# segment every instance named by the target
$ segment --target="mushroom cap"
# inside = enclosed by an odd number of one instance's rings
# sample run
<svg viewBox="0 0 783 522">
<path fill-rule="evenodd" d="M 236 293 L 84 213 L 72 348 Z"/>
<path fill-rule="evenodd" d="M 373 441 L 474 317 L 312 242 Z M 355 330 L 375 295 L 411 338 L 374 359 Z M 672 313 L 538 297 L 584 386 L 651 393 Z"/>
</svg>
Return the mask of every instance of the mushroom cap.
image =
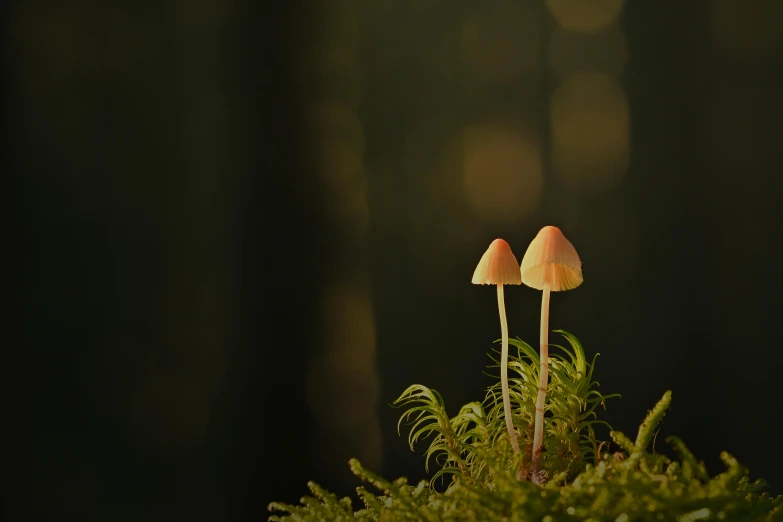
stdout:
<svg viewBox="0 0 783 522">
<path fill-rule="evenodd" d="M 509 245 L 505 240 L 498 238 L 493 241 L 481 258 L 474 272 L 472 280 L 473 284 L 506 284 L 521 285 L 521 276 L 516 259 Z"/>
<path fill-rule="evenodd" d="M 547 226 L 542 228 L 529 246 L 522 260 L 520 270 L 521 280 L 525 285 L 541 290 L 548 282 L 552 291 L 560 291 L 573 289 L 580 285 L 583 281 L 580 259 L 575 249 L 558 228 L 553 226 Z M 550 267 L 554 266 L 554 270 Z"/>
</svg>

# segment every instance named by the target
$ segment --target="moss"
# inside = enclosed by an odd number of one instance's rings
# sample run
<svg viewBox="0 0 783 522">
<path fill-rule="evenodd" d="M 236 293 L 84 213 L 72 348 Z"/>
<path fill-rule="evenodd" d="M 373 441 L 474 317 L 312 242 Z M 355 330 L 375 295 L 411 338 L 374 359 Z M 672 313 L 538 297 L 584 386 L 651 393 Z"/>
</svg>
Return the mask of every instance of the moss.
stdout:
<svg viewBox="0 0 783 522">
<path fill-rule="evenodd" d="M 544 471 L 546 482 L 541 487 L 528 480 L 535 390 L 537 386 L 538 357 L 535 351 L 521 340 L 509 340 L 518 352 L 509 362 L 513 419 L 525 451 L 513 455 L 506 433 L 498 384 L 489 387 L 484 401 L 466 404 L 453 419 L 447 415 L 441 395 L 423 385 L 410 386 L 394 404 L 407 409 L 399 421 L 411 423 L 409 441 L 411 448 L 426 438 L 431 442 L 425 454 L 425 468 L 434 462 L 439 468 L 431 480 L 411 485 L 405 477 L 391 482 L 365 469 L 355 458 L 349 462 L 351 470 L 376 492 L 360 486 L 356 491 L 364 507 L 356 512 L 349 497 L 340 499 L 311 481 L 308 485 L 312 495 L 301 498 L 301 506 L 272 503 L 269 511 L 280 513 L 269 520 L 302 522 L 355 520 L 396 521 L 578 521 L 672 521 L 685 522 L 707 520 L 744 521 L 783 521 L 783 496 L 771 497 L 763 480 L 749 481 L 748 470 L 727 452 L 720 455 L 727 470 L 713 477 L 677 436 L 667 439 L 679 457 L 675 459 L 648 451 L 650 443 L 673 398 L 668 390 L 643 420 L 634 441 L 620 432 L 610 431 L 611 442 L 598 440 L 594 426 L 604 422 L 597 418 L 598 407 L 614 395 L 602 395 L 592 378 L 595 361 L 587 363 L 581 344 L 573 335 L 559 330 L 569 344 L 552 355 L 545 432 Z M 449 478 L 445 492 L 435 489 L 436 480 Z"/>
</svg>

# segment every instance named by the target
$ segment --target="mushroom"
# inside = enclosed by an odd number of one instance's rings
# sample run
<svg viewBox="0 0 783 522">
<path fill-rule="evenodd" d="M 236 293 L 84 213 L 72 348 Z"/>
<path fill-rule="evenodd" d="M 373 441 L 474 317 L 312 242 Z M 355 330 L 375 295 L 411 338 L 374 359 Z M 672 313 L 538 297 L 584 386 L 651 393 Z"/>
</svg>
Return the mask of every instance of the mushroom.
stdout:
<svg viewBox="0 0 783 522">
<path fill-rule="evenodd" d="M 497 296 L 501 327 L 502 341 L 501 364 L 501 379 L 506 425 L 514 453 L 519 453 L 519 447 L 512 419 L 507 371 L 508 365 L 508 332 L 504 301 L 504 295 L 503 284 L 521 285 L 521 278 L 516 259 L 507 242 L 502 239 L 495 239 L 481 258 L 474 272 L 472 280 L 472 284 L 492 284 L 497 285 Z"/>
<path fill-rule="evenodd" d="M 550 291 L 563 291 L 575 288 L 583 282 L 580 259 L 575 249 L 558 228 L 553 226 L 547 226 L 542 228 L 529 246 L 522 260 L 520 269 L 521 281 L 526 285 L 536 289 L 543 290 L 542 297 L 540 331 L 540 377 L 535 410 L 535 417 L 532 462 L 532 480 L 539 485 L 543 479 L 540 472 L 541 465 L 544 425 L 544 411 L 548 377 L 548 332 Z"/>
</svg>

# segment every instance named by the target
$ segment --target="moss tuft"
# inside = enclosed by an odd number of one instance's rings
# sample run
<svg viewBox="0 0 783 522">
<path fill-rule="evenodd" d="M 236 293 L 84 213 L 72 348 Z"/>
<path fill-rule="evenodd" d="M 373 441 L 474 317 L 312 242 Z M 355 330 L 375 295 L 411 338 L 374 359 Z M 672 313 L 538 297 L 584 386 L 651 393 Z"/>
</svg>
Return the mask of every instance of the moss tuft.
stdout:
<svg viewBox="0 0 783 522">
<path fill-rule="evenodd" d="M 421 385 L 412 385 L 393 404 L 407 409 L 399 421 L 411 423 L 408 440 L 411 447 L 428 438 L 430 443 L 425 453 L 425 469 L 433 462 L 440 467 L 431 480 L 412 485 L 404 478 L 391 482 L 365 469 L 355 458 L 348 462 L 352 472 L 376 491 L 360 487 L 356 491 L 364 507 L 354 512 L 350 498 L 338 498 L 311 481 L 308 485 L 312 495 L 303 497 L 299 506 L 272 502 L 268 510 L 279 513 L 268 520 L 300 522 L 366 520 L 384 522 L 407 521 L 588 521 L 666 521 L 689 522 L 707 520 L 757 522 L 783 521 L 783 496 L 770 497 L 764 480 L 749 481 L 748 470 L 726 451 L 719 456 L 727 469 L 712 478 L 679 437 L 666 438 L 679 457 L 675 460 L 648 450 L 657 428 L 671 403 L 672 395 L 668 390 L 641 423 L 635 441 L 615 430 L 609 433 L 617 451 L 610 451 L 610 442 L 598 440 L 594 427 L 605 422 L 597 419 L 597 411 L 611 395 L 601 395 L 592 376 L 596 357 L 588 364 L 579 340 L 567 332 L 559 331 L 569 344 L 551 355 L 550 388 L 546 408 L 544 463 L 545 485 L 539 486 L 528 480 L 534 406 L 538 377 L 538 354 L 522 340 L 509 340 L 518 350 L 509 362 L 513 423 L 519 434 L 520 446 L 527 449 L 514 456 L 506 431 L 499 382 L 489 388 L 484 401 L 467 404 L 451 419 L 446 413 L 443 399 L 438 392 Z M 434 487 L 449 478 L 444 492 Z"/>
</svg>

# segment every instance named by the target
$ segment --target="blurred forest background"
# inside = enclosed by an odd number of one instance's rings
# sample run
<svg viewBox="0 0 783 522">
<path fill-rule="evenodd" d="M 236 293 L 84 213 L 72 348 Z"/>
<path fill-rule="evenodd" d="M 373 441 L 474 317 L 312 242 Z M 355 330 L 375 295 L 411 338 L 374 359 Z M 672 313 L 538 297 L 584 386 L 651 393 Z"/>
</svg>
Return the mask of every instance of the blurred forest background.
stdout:
<svg viewBox="0 0 783 522">
<path fill-rule="evenodd" d="M 451 411 L 482 396 L 491 379 L 482 373 L 499 328 L 494 290 L 469 284 L 474 266 L 493 238 L 507 239 L 519 258 L 542 225 L 559 225 L 582 257 L 585 283 L 576 290 L 552 295 L 551 326 L 576 333 L 590 355 L 599 351 L 596 375 L 604 392 L 623 395 L 608 402 L 604 418 L 629 434 L 667 388 L 675 398 L 655 446 L 666 452 L 665 436 L 677 433 L 716 474 L 721 450 L 728 450 L 783 494 L 781 351 L 777 334 L 783 281 L 779 276 L 783 183 L 783 2 L 776 0 L 653 1 L 593 0 L 335 0 L 249 1 L 31 0 L 5 4 L 4 31 L 6 153 L 17 373 L 13 384 L 24 415 L 20 426 L 21 494 L 13 499 L 29 520 L 196 521 L 265 520 L 270 500 L 297 502 L 311 479 L 345 495 L 357 485 L 345 464 L 351 456 L 389 477 L 423 478 L 423 447 L 413 454 L 395 428 L 399 412 L 388 405 L 408 384 L 423 383 L 442 392 Z M 537 344 L 540 293 L 522 286 L 505 291 L 511 334 Z"/>
</svg>

